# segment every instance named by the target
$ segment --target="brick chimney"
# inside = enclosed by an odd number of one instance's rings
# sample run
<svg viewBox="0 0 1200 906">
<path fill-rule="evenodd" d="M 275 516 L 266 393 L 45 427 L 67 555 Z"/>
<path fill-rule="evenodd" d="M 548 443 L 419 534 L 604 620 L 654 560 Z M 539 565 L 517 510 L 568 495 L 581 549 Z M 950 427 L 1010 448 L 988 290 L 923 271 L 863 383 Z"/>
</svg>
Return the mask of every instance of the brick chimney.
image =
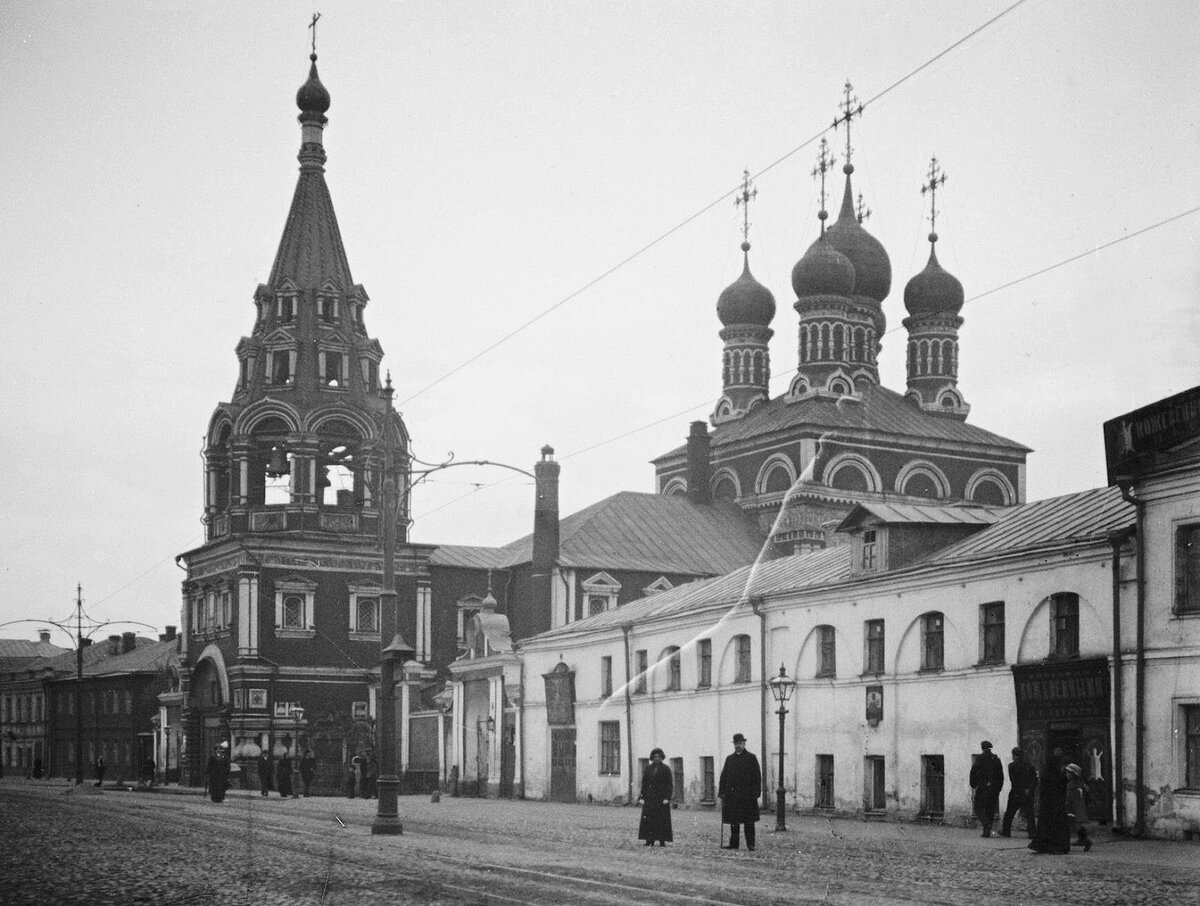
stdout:
<svg viewBox="0 0 1200 906">
<path fill-rule="evenodd" d="M 170 641 L 175 640 L 177 632 L 177 627 L 172 625 L 167 625 L 165 628 L 165 640 Z"/>
<path fill-rule="evenodd" d="M 49 630 L 41 629 L 43 630 L 39 630 L 39 636 L 40 642 L 45 643 L 49 643 L 51 635 Z"/>
<path fill-rule="evenodd" d="M 710 483 L 711 479 L 710 440 L 705 421 L 692 421 L 690 428 L 690 433 L 687 440 L 687 495 L 692 502 L 699 504 L 711 504 L 712 500 Z"/>
<path fill-rule="evenodd" d="M 553 459 L 554 449 L 548 444 L 541 449 L 542 458 L 534 467 L 536 492 L 532 554 L 533 613 L 531 629 L 535 632 L 548 629 L 552 626 L 553 578 L 559 555 L 560 534 L 559 517 L 559 483 L 560 465 Z"/>
<path fill-rule="evenodd" d="M 121 653 L 127 653 L 135 650 L 137 646 L 136 633 L 132 631 L 122 632 Z"/>
<path fill-rule="evenodd" d="M 121 637 L 118 633 L 114 635 L 109 635 L 107 641 L 107 653 L 110 655 L 115 655 L 120 653 L 121 645 Z"/>
</svg>

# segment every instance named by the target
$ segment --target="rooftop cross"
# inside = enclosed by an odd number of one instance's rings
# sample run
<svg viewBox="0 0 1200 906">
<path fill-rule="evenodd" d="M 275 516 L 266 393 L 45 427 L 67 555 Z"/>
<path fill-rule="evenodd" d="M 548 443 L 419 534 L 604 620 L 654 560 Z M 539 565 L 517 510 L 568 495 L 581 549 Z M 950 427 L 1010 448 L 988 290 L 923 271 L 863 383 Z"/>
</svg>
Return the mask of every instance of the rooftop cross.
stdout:
<svg viewBox="0 0 1200 906">
<path fill-rule="evenodd" d="M 316 56 L 316 25 L 321 15 L 319 12 L 315 12 L 308 27 L 312 32 L 312 54 Z"/>
<path fill-rule="evenodd" d="M 859 193 L 857 199 L 856 214 L 856 218 L 859 224 L 870 217 L 872 213 L 870 209 L 866 207 L 863 198 L 862 193 Z"/>
<path fill-rule="evenodd" d="M 757 189 L 752 187 L 749 170 L 744 170 L 741 191 L 735 198 L 735 206 L 740 207 L 744 207 L 743 216 L 743 225 L 742 229 L 744 242 L 748 242 L 749 222 L 749 205 L 751 200 L 757 196 Z"/>
<path fill-rule="evenodd" d="M 834 119 L 832 126 L 836 130 L 843 122 L 846 127 L 846 143 L 845 166 L 850 167 L 852 151 L 850 131 L 850 124 L 853 118 L 862 114 L 864 107 L 853 94 L 852 84 L 847 80 L 844 87 L 845 99 L 839 105 L 842 115 Z"/>
<path fill-rule="evenodd" d="M 821 233 L 824 234 L 825 225 L 828 215 L 826 208 L 826 195 L 825 174 L 836 164 L 836 156 L 830 153 L 827 140 L 822 136 L 816 167 L 810 172 L 812 176 L 820 179 L 820 208 L 818 216 L 821 222 Z"/>
<path fill-rule="evenodd" d="M 936 156 L 932 156 L 928 173 L 929 181 L 921 186 L 921 194 L 930 194 L 931 210 L 930 216 L 931 224 L 930 242 L 936 242 L 937 238 L 936 229 L 936 195 L 937 189 L 945 183 L 947 177 L 941 169 Z"/>
</svg>

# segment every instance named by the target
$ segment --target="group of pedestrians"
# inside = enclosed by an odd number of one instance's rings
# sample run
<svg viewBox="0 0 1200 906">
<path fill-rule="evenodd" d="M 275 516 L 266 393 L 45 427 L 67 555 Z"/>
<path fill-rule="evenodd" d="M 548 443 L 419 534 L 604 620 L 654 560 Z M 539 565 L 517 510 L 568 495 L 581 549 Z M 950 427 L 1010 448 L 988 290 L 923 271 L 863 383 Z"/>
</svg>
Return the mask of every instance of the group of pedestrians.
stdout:
<svg viewBox="0 0 1200 906">
<path fill-rule="evenodd" d="M 738 733 L 733 736 L 734 752 L 726 758 L 720 776 L 717 793 L 721 802 L 722 824 L 722 849 L 739 850 L 743 831 L 747 849 L 755 850 L 755 825 L 760 816 L 758 799 L 761 793 L 761 769 L 756 756 L 745 749 L 745 735 Z M 674 783 L 672 770 L 664 764 L 665 752 L 656 746 L 650 753 L 649 762 L 643 774 L 638 802 L 642 807 L 638 836 L 648 848 L 656 842 L 661 846 L 673 841 L 671 812 Z M 724 824 L 731 825 L 729 843 L 724 842 Z"/>
<path fill-rule="evenodd" d="M 1087 852 L 1092 844 L 1089 832 L 1088 802 L 1090 795 L 1079 765 L 1070 762 L 1061 749 L 1054 748 L 1041 774 L 1027 759 L 1022 748 L 1012 748 L 1012 760 L 1008 766 L 1009 794 L 999 836 L 1010 837 L 1013 821 L 1018 813 L 1023 815 L 1031 841 L 1028 847 L 1036 853 L 1066 854 L 1070 852 L 1072 839 Z M 984 740 L 970 772 L 974 812 L 980 823 L 983 837 L 992 837 L 999 806 L 999 797 L 1004 784 L 1004 771 L 1000 760 L 992 751 L 992 743 Z"/>
<path fill-rule="evenodd" d="M 272 789 L 277 789 L 281 798 L 297 798 L 310 795 L 317 760 L 312 748 L 306 748 L 297 759 L 294 750 L 284 747 L 278 757 L 273 758 L 268 747 L 264 746 L 255 758 L 261 795 L 266 798 Z M 223 801 L 229 786 L 229 776 L 233 767 L 231 762 L 229 743 L 225 740 L 216 746 L 206 765 L 206 791 L 214 803 Z"/>
</svg>

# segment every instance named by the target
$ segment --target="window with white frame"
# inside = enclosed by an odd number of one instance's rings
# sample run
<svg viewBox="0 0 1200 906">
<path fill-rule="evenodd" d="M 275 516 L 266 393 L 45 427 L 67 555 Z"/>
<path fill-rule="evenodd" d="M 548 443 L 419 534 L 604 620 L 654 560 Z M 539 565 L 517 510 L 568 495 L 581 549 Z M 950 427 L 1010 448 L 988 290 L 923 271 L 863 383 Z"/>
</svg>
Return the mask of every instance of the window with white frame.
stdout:
<svg viewBox="0 0 1200 906">
<path fill-rule="evenodd" d="M 931 612 L 922 616 L 921 621 L 922 646 L 921 669 L 928 671 L 936 671 L 944 669 L 944 618 L 942 613 L 936 612 Z"/>
<path fill-rule="evenodd" d="M 616 721 L 602 721 L 600 725 L 600 731 L 599 774 L 616 775 L 620 773 L 620 761 L 621 757 L 620 744 L 620 723 Z"/>
<path fill-rule="evenodd" d="M 981 664 L 1003 664 L 1005 657 L 1005 606 L 1003 601 L 985 603 L 980 606 L 981 648 Z"/>
<path fill-rule="evenodd" d="M 1183 760 L 1183 787 L 1189 790 L 1200 791 L 1200 703 L 1183 705 L 1181 708 L 1182 726 L 1184 733 Z"/>
<path fill-rule="evenodd" d="M 277 581 L 275 585 L 275 628 L 277 637 L 315 637 L 315 600 L 316 584 L 300 576 L 293 575 Z"/>
<path fill-rule="evenodd" d="M 1177 526 L 1175 541 L 1175 570 L 1176 586 L 1174 611 L 1178 614 L 1200 614 L 1200 524 Z"/>
<path fill-rule="evenodd" d="M 600 572 L 590 577 L 582 582 L 583 595 L 586 602 L 586 610 L 583 616 L 592 616 L 596 614 L 615 609 L 618 605 L 618 596 L 622 584 L 605 572 Z"/>
<path fill-rule="evenodd" d="M 367 641 L 378 641 L 380 637 L 380 599 L 381 587 L 375 583 L 366 582 L 349 586 L 349 632 L 352 640 Z"/>
</svg>

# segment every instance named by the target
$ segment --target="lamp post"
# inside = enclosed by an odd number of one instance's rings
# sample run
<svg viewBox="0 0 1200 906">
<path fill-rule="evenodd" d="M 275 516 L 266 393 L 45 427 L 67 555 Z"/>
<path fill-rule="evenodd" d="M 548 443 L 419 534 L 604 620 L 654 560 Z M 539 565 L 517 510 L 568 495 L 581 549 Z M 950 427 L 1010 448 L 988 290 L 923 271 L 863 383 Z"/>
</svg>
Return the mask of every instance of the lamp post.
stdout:
<svg viewBox="0 0 1200 906">
<path fill-rule="evenodd" d="M 395 718 L 394 690 L 396 670 L 416 652 L 405 643 L 400 633 L 396 632 L 391 643 L 383 651 L 381 666 L 381 686 L 379 698 L 380 775 L 377 781 L 377 812 L 370 829 L 373 835 L 394 835 L 403 833 L 402 824 L 398 816 L 398 805 L 397 794 L 400 781 L 396 771 Z"/>
<path fill-rule="evenodd" d="M 791 696 L 796 684 L 795 680 L 787 676 L 785 668 L 781 665 L 778 676 L 772 678 L 768 683 L 774 698 L 780 706 L 776 712 L 779 716 L 778 779 L 776 798 L 776 832 L 786 831 L 784 773 L 785 735 L 785 716 L 788 712 L 786 705 Z"/>
</svg>

